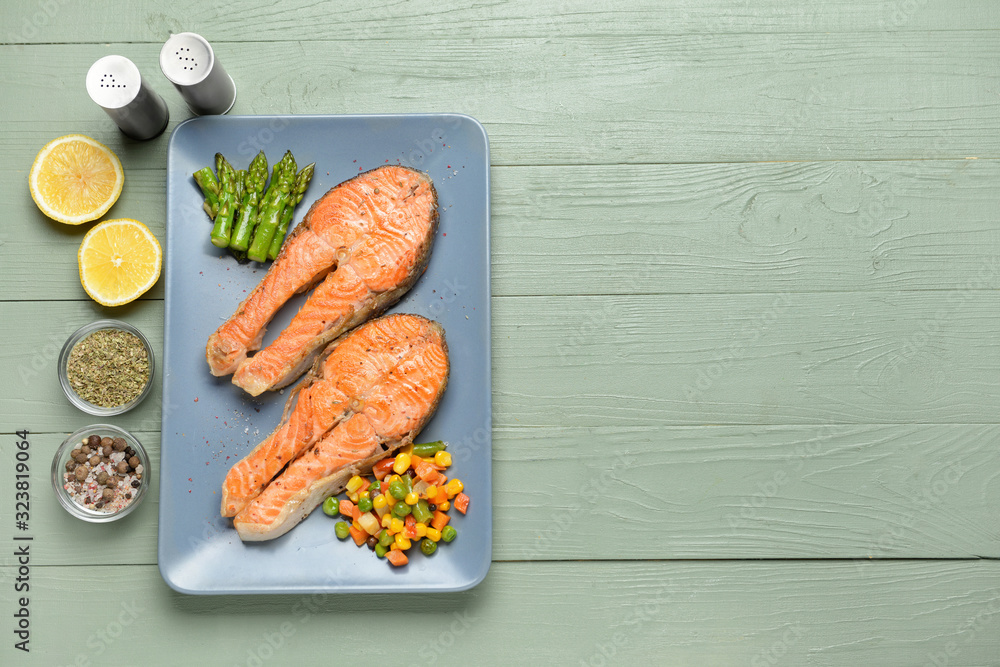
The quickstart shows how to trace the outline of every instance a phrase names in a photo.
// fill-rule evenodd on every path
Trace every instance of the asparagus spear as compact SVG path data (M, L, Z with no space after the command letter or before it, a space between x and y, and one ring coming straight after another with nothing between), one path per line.
M262 263L266 261L271 242L279 225L281 212L290 195L296 176L296 163L289 150L282 159L277 181L272 184L271 196L262 205L258 223L253 235L253 239L247 254L250 259Z
M262 150L251 162L248 169L244 185L244 193L239 214L234 225L229 248L238 251L246 251L249 246L253 229L256 221L262 195L267 181L268 170L267 159Z
M205 200L202 207L213 221L218 211L219 199L219 184L211 167L206 167L193 173L193 177L203 192Z
M219 175L220 188L219 197L219 206L211 236L212 243L217 247L224 248L228 246L230 238L233 219L238 202L236 198L236 172L221 153L216 153L217 171Z
M315 163L311 163L305 167L298 173L287 203L283 209L281 218L268 252L268 258L272 260L276 258L287 232L288 228L293 217L295 208L303 198L314 172Z
M239 208L242 204L242 200L244 195L245 182L248 170L242 169L236 171L235 190L237 205L234 214L234 222L238 215Z

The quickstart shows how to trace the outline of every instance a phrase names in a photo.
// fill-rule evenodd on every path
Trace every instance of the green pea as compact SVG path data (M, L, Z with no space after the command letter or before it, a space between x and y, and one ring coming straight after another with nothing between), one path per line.
M381 545L387 548L390 547L394 540L394 538L387 530L383 529L379 534L378 538Z
M388 552L389 548L380 543L375 545L375 552L376 556L380 558L384 557L387 552Z
M403 500L407 493L405 485L402 481L396 480L389 485L389 493L397 500Z
M347 538L350 534L350 528L348 523L342 521L335 524L335 533L338 538L342 540Z
M428 538L424 538L421 542L420 546L422 553L428 556L432 555L437 550L437 544L432 540Z
M333 517L339 515L339 505L335 497L329 497L323 502L322 509L326 515Z
M371 511L373 507L373 503L371 499L367 497L360 497L358 504L359 509L362 513L366 512Z
M412 454L422 458L431 457L437 452L446 449L446 444L442 441L434 441L436 442L414 444L413 447Z
M404 502L397 502L393 507L392 512L393 516L401 519L405 517L411 513L411 507Z
M455 528L449 525L443 528L441 532L441 539L445 542L451 543L457 536L457 532Z

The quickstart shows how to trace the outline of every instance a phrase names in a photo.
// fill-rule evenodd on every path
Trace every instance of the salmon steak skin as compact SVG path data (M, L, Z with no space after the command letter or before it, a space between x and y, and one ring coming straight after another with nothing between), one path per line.
M428 174L400 165L388 165L360 174L338 185L317 200L287 238L267 273L232 315L208 339L205 356L213 376L233 375L233 382L253 396L291 384L311 366L315 358L326 345L346 331L385 311L408 291L427 267L438 223L437 194ZM318 284L289 324L270 345L252 355L260 347L268 323L292 296Z
M416 315L394 314L372 320L331 343L290 397L280 424L263 442L229 470L222 489L222 516L234 517L234 526L243 541L269 540L286 533L329 496L341 491L351 476L368 474L375 463L411 443L433 414L447 386L450 366L444 331L438 323Z

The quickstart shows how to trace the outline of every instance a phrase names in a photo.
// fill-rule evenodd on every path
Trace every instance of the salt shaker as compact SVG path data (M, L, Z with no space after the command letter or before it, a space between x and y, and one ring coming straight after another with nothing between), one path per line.
M163 132L169 122L169 112L165 102L143 79L136 65L130 59L117 55L108 55L96 61L88 71L86 82L88 94L115 122L124 134L136 140L146 140L157 136Z
M185 32L172 35L166 42L160 52L159 61L162 72L175 86L193 112L200 115L213 114L225 114L232 108L236 98L236 89L234 81L218 61L210 44L201 36L195 33Z

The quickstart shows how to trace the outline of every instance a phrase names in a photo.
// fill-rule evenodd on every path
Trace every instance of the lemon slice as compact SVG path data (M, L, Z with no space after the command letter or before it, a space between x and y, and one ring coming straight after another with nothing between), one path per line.
M117 306L131 302L149 290L156 282L160 274L162 262L162 252L159 242L143 223L130 219L112 219L97 224L84 237L78 253L80 277L83 288L92 299L105 306Z
M122 167L118 157L106 146L84 135L74 134L58 138L45 145L37 155L29 175L29 186L32 197L41 211L50 218L66 224L79 224L98 219L116 202L122 190L124 179Z

